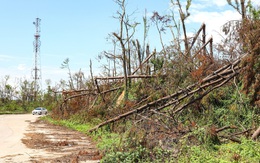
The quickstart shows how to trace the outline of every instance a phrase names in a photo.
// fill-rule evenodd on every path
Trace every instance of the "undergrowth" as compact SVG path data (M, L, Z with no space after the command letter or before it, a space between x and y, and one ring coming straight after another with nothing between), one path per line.
M102 151L104 157L102 158L101 163L111 163L118 162L127 163L131 162L154 163L159 163L163 162L168 163L183 162L202 163L206 162L213 163L217 163L221 162L226 163L232 162L237 163L258 163L260 159L260 142L249 140L245 137L241 138L241 143L230 142L218 144L208 141L205 135L206 129L204 128L199 128L188 135L187 135L181 139L179 143L178 148L170 150L163 149L159 147L152 149L146 148L140 144L132 147L130 140L134 140L135 139L130 139L124 134L120 135L109 131L105 129L102 130L100 129L95 132L91 134L88 133L97 144L98 149ZM88 124L81 124L71 120L53 120L50 116L46 116L42 118L56 125L61 125L84 133L94 125ZM187 141L190 138L189 135L195 135L198 139L199 143L197 145L191 144Z
M260 147L259 149L260 143L258 142L252 141L242 137L240 145L239 143L233 143L231 142L226 144L207 146L208 145L192 146L187 146L183 148L181 154L178 158L178 162L183 162L202 163L220 163L218 162L225 163L235 162L244 163L259 163L260 157Z
M151 145L147 138L148 131L137 126L133 126L133 121L125 119L123 123L115 123L112 125L107 125L91 133L86 132L96 125L103 121L97 117L91 119L87 118L86 113L80 112L62 120L55 120L48 116L45 119L57 125L62 125L87 134L92 137L92 140L96 142L98 148L101 152L103 156L101 162L111 163L116 162L169 162L233 162L257 162L260 158L259 154L260 152L258 146L260 146L259 142L252 141L245 137L241 136L236 138L242 143L235 143L223 137L234 133L238 133L247 129L253 128L259 125L260 118L258 108L249 106L250 99L238 92L234 87L227 86L210 93L202 99L200 108L188 108L180 114L179 122L181 122L184 128L189 128L189 133L181 134L176 138L177 142L168 142L174 144L168 144L169 149L160 144L160 138L153 140L157 144ZM217 128L228 126L231 127L216 134Z

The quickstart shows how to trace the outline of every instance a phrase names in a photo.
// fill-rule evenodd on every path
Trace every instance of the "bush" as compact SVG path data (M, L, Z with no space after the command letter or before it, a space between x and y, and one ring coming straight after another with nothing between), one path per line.
M193 146L182 151L182 153L178 159L179 162L187 162L202 163L206 162L215 163L223 162L222 163L236 162L247 163L257 163L259 162L260 154L260 147L259 149L260 143L258 142L254 142L254 141L243 138L241 144L231 142L227 144L218 145L214 145L214 148L207 148L209 147L204 145L198 146Z

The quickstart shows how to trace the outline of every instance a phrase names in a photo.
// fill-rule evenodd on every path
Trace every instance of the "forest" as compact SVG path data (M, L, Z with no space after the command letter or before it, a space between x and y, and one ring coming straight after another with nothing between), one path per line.
M26 80L20 82L20 85L16 88L8 84L9 76L4 77L0 86L0 114L25 113L40 105L48 108L52 113L44 119L51 122L78 130L87 134L96 142L102 156L101 162L259 162L260 154L259 142L260 128L260 12L259 6L253 6L250 0L227 0L228 4L241 15L240 20L232 20L222 25L222 32L226 35L221 42L213 42L214 38L206 36L207 24L202 24L191 37L187 32L187 19L190 15L189 9L193 4L191 0L182 1L178 0L169 1L175 5L171 15L162 15L155 11L151 17L145 15L142 22L135 22L131 20L132 13L128 13L126 0L113 0L119 8L114 18L118 21L119 31L109 33L109 38L113 46L110 51L103 51L97 58L106 62L103 66L102 76L94 76L92 70L92 61L89 62L90 72L90 77L86 79L83 71L79 70L76 74L70 71L69 58L65 59L60 68L68 70L68 79L61 81L59 85L53 87L47 82L48 90L34 92L34 83ZM147 39L151 25L155 28L159 36L161 49L151 49ZM136 28L142 24L144 33L141 40L136 39ZM162 39L166 33L171 36L171 42Z

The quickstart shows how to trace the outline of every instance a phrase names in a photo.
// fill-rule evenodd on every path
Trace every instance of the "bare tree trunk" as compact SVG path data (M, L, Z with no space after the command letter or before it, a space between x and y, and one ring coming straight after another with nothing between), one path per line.
M134 78L153 78L158 76L152 75L129 75L131 76L128 76L126 77L131 79ZM95 79L101 80L105 80L120 79L124 79L124 76L119 76L115 77L96 77Z
M206 42L206 30L204 25L203 28L202 40L203 46ZM203 55L206 56L206 45L203 49Z
M127 73L128 71L128 76L131 75L131 52L130 47L131 49L130 45L130 41L128 41L127 45L128 47L127 48L127 52L128 56L127 54L128 57L126 58L127 62L127 71L128 69ZM128 84L129 89L131 86L131 79L129 79ZM127 38L129 38L128 32L128 28L126 27Z
M127 60L125 44L123 41L123 38L124 24L126 12L125 5L125 0L118 0L116 1L121 9L121 13L120 11L118 11L120 23L120 30L119 35L115 33L112 34L117 38L120 43L121 47L121 53L123 60L122 58L123 65L124 81L124 87L125 95L124 97L126 101L128 98L128 86L127 69ZM129 41L129 38L126 39Z
M114 47L113 54L114 52L113 65L114 63L113 67L114 65L113 73L113 77L117 75L116 66L116 56L115 58L116 54L116 42L112 42L114 43Z
M149 55L147 51L147 57L141 64L140 62L140 66L135 69L132 74L134 74L139 70L137 69L142 69L143 64L144 64L148 61L149 61L150 58L155 55L156 51L154 49L154 52L150 54ZM149 65L147 63L147 69L149 69ZM150 73L148 73L146 74L150 75ZM149 49L148 47L147 49ZM146 71L148 72L148 70Z
M147 59L145 61L149 60L150 58L150 57L154 56L155 57L156 52L155 48L152 54L150 54L150 50L149 45L147 45L146 50L146 55ZM146 73L147 75L151 75L151 69L149 65L150 64L147 64L146 69Z
M102 98L103 102L105 102L105 100L103 94L101 94L101 93L96 77L95 80L94 80L97 88L98 94L100 94Z
M131 74L131 70L130 55L130 40L133 36L135 32L135 28L137 25L137 23L131 24L130 24L128 15L126 15L126 7L125 0L116 0L116 3L119 5L120 9L121 10L116 13L119 15L118 18L120 22L120 29L119 34L118 34L114 32L113 34L118 40L120 42L122 59L123 64L124 82L124 90L125 94L124 99L127 100L128 98L129 79L128 78L127 76ZM125 31L125 35L126 35L124 39L124 29ZM130 30L133 30L130 34L129 33ZM128 57L127 55L128 53Z
M92 84L93 87L95 87L95 83L93 75L92 62L90 58L90 72Z
M138 56L139 66L140 71L141 75L143 74L142 61L142 55L141 48L140 44L138 40L136 40L137 55Z
M153 107L155 111L159 111L165 108L173 105L172 114L173 115L182 110L191 104L198 100L199 100L213 90L218 88L225 84L231 79L238 74L241 69L238 65L241 61L241 59L238 59L238 60L221 68L214 72L210 75L206 77L198 83L190 85L185 89L176 92L176 93L169 95L148 103L125 113L119 115L106 121L101 123L88 131L91 132L105 125L110 123L115 122L121 119L137 113L146 112L153 109ZM196 94L200 94L200 96L196 98L191 98ZM184 101L187 100L188 98L188 101L181 106L177 107ZM178 107L177 109L175 108Z
M187 36L185 21L185 19L189 16L188 12L186 15L183 11L179 0L177 0L177 3L179 7L179 12L181 20L183 30L184 38L185 53L187 54L187 57L190 57L190 53L188 52L189 46L189 42ZM186 10L187 12L187 8L186 6Z
M245 4L245 0L240 0L241 8L242 20L244 20L246 15Z
M259 127L254 133L252 136L252 139L254 140L258 139L256 138L259 137L260 133L260 125Z

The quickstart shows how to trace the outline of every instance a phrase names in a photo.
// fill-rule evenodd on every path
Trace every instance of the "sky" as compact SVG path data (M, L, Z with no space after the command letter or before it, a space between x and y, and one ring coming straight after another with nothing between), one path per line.
M97 76L100 74L102 65L97 59L100 53L113 49L112 44L107 39L108 35L119 30L119 23L114 17L118 9L118 5L112 0L22 0L0 0L0 19L1 23L0 28L0 83L3 81L6 75L10 76L9 81L11 85L16 83L21 79L33 80L34 53L33 46L35 27L33 23L37 17L41 19L40 26L41 27L40 38L41 43L40 50L40 60L41 79L43 86L46 79L51 79L51 86L59 83L60 79L68 80L68 70L61 69L61 65L66 58L69 58L69 65L72 73L77 72L80 70L84 72L85 76L89 76L89 67L90 59L92 60L94 75ZM220 27L229 20L236 20L241 17L234 9L227 5L226 0L193 0L190 10L191 15L187 21L188 33L191 35L195 33L203 22L207 24L207 37L213 36L214 40L220 40ZM129 14L133 13L131 16L132 20L142 23L142 18L146 12L148 17L155 11L158 11L161 15L165 14L169 14L171 7L170 0L127 0L127 5L126 10ZM153 48L160 49L159 38L158 34L150 26L148 41ZM137 27L136 37L142 37L143 25ZM260 5L259 0L252 0L254 4Z

